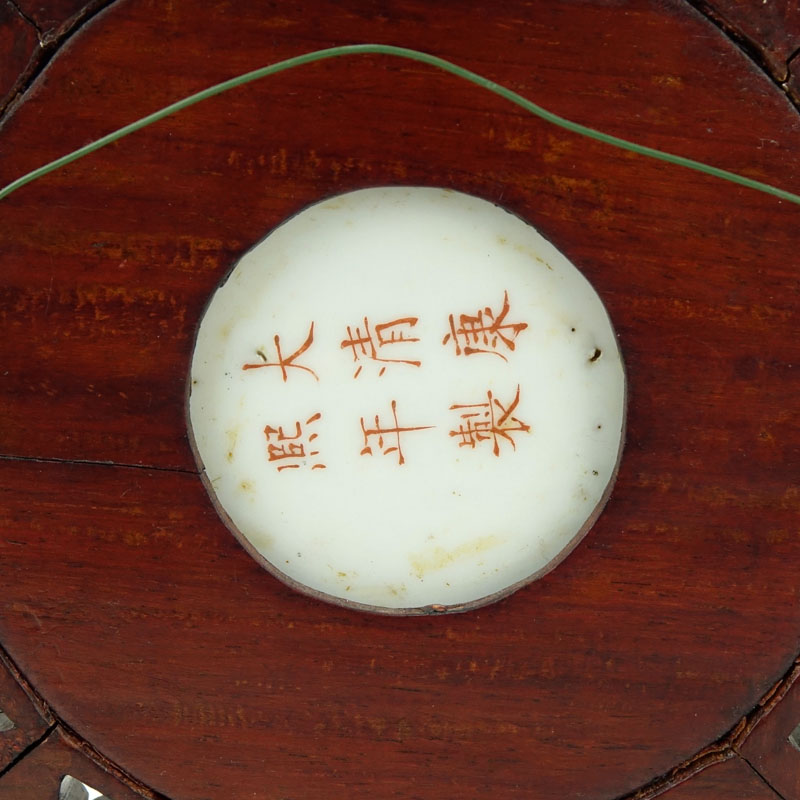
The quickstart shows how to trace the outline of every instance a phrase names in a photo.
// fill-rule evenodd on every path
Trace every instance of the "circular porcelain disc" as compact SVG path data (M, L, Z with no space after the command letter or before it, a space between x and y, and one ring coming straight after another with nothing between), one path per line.
M254 556L290 585L329 600L393 614L465 609L499 598L554 566L589 528L609 494L623 443L626 380L615 334L600 298L580 272L526 222L485 201L456 192L423 188L384 188L356 191L315 204L276 229L241 259L213 297L200 325L191 370L189 425L208 489L226 522Z

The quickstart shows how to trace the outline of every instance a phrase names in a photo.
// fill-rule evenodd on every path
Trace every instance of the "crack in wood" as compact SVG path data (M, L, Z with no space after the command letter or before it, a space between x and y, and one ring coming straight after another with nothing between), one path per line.
M199 476L201 471L177 467L171 467L147 464L136 464L121 462L85 459L70 459L54 457L22 456L10 454L0 454L0 461L15 461L27 463L55 464L62 465L89 466L111 467L149 471L167 472Z
M727 20L708 0L685 0L688 4L701 14L723 33L763 71L775 82L779 85L785 78L774 73L765 54L765 49L759 42L748 37Z
M19 94L32 76L41 58L42 52L42 39L41 32L38 27L21 9L14 0L6 0L7 5L22 21L36 32L37 44L30 55L29 61L8 91L4 102L0 96L0 124L2 124L5 111Z
M800 108L800 47L789 56L786 62L786 68L787 76L782 85L787 94L797 107Z
M740 752L741 747L754 729L781 701L800 677L800 655L799 653L788 670L762 697L755 707L735 724L726 734L668 772L631 793L621 796L616 800L650 800L684 782L708 767L733 758L740 758L751 766ZM759 776L777 796L782 796L756 771Z
M619 800L650 800L684 782L710 766L735 758L746 760L739 751L753 730L783 699L800 677L800 654L798 654L788 670L762 697L753 709L743 717L724 735L669 771L637 789L616 799ZM70 745L123 783L149 800L170 800L165 796L155 792L142 784L109 759L55 715L44 698L23 675L11 657L0 643L0 661L8 670L29 697L39 713L50 725L47 732L12 763L16 763L57 728L63 739Z
M705 18L718 29L748 57L787 97L794 108L800 113L800 98L790 88L787 84L791 76L789 65L800 49L788 59L780 73L776 71L766 54L766 48L757 41L747 36L735 27L706 0L685 0L686 3Z
M56 730L58 726L53 724L46 729L42 735L32 742L12 759L10 763L0 770L0 779L9 772L31 753L46 741Z
M36 32L39 44L28 66L19 77L10 91L6 100L0 104L0 127L26 95L35 81L62 47L101 11L113 4L117 0L91 0L73 17L65 22L54 34L43 32L37 23L22 11L14 0L6 0L14 9L20 17L33 27Z
M27 15L14 0L5 0L17 13L21 18L35 29L40 47L43 43L41 29L34 19Z
M54 713L45 699L24 675L0 642L0 664L5 667L27 695L40 715L48 722L49 726L43 735L25 749L4 769L0 773L0 778L43 742L52 734L56 732L66 744L79 752L125 786L148 800L171 800L166 796L154 791L139 781L120 766L108 758L77 733Z
M752 731L781 701L800 677L800 653L790 668L765 694L754 708L742 718L722 737L658 778L628 794L621 796L616 800L649 800L669 790L691 778L706 768L733 758L741 758L776 795L781 800L785 800L739 751ZM64 741L127 786L149 800L170 800L166 796L151 790L109 759L55 715L45 700L26 679L4 648L0 644L0 661L10 672L30 698L41 715L52 722L45 733L27 748L5 769L0 772L0 777L40 744L57 729Z
M764 696L754 709L744 717L723 736L668 772L633 792L623 796L620 800L647 800L690 778L707 767L740 756L759 776L764 779L738 751L754 728L783 698L800 675L800 655L792 667ZM10 765L0 772L0 777L57 731L74 747L110 773L144 796L153 800L168 800L140 784L108 759L70 728L57 719L45 700L25 678L0 645L0 660L9 670L45 719L50 720L50 724L44 734L18 755ZM59 49L99 12L113 4L113 0L92 4L92 10L85 15L76 19L70 28L47 42L47 53L43 48L34 67L4 106L0 108L0 121L10 113L12 105L21 102L33 83ZM800 48L786 61L786 76L782 82L770 69L759 47L713 16L710 7L700 0L685 1L718 28L742 50L772 81L785 90L792 62L800 57ZM0 455L0 459L72 464L85 464L180 472L195 474L192 470L110 462L65 460L49 458L30 458ZM21 12L16 4L9 0L10 4L37 30L42 46L42 33L38 26ZM800 110L797 101L793 99L794 106ZM794 732L800 737L800 730Z
M50 727L55 727L58 721L50 710L48 705L44 699L36 690L25 677L19 669L14 661L6 651L4 646L0 642L0 666L4 667L21 688L38 713Z
M765 785L769 790L773 792L778 800L790 800L775 789L775 788L747 758L739 754L739 756L744 763L749 767L759 781Z

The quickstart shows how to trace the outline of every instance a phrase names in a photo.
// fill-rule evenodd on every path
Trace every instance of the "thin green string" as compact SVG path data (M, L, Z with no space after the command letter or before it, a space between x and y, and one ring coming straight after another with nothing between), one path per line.
M390 55L430 65L477 85L507 100L544 120L569 131L621 149L707 174L800 205L800 196L756 180L694 160L635 143L565 119L528 100L517 93L480 75L439 57L408 48L377 44L355 44L322 49L281 61L222 82L169 105L22 176L0 190L0 200L24 185L183 109L209 98L253 81L302 65L337 57L360 54Z

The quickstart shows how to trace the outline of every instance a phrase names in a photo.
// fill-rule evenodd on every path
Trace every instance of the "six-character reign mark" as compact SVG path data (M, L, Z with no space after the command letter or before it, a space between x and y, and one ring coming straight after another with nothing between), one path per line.
M450 332L443 337L442 344L453 343L456 355L492 354L508 361L501 349L514 352L518 335L529 326L524 322L506 322L511 306L505 290L501 310L496 314L488 306L472 314L459 314L457 325L453 313L449 317ZM484 442L491 443L494 456L500 456L502 440L517 448L512 433L529 433L532 428L514 415L520 401L520 388L518 384L513 400L505 406L488 390L486 402L450 405L450 410L459 412L461 420L458 429L449 431L449 437L459 437L458 446L474 449ZM420 368L422 362L413 359L381 357L383 347L419 342L420 338L410 335L420 319L409 315L371 326L368 317L364 317L363 328L347 326L347 338L341 341L340 349L350 348L354 362L373 361L380 364L379 377L385 373L388 364L404 364ZM268 424L264 427L268 461L276 463L278 471L299 469L304 466L316 471L327 467L315 459L320 450L310 450L319 434L306 431L321 419L321 413L315 413L304 422L294 421L294 430ZM377 439L377 448L385 455L396 453L398 466L406 462L401 445L401 434L431 429L436 426L401 426L398 421L396 400L391 400L392 422L382 425L378 413L374 418L374 427L368 427L363 416L360 421L363 440L361 455L374 455L371 440ZM262 362L243 364L242 371L274 367L280 370L283 382L287 382L291 368L308 372L319 382L318 374L309 367L296 362L314 343L314 324L312 320L306 339L296 350L287 356L283 354L279 334L274 336L276 358L272 360L260 349L256 350ZM360 362L353 378L361 374L363 366Z

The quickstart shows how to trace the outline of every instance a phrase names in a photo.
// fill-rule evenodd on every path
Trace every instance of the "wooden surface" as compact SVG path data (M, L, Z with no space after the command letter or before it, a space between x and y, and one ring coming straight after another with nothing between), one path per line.
M733 758L709 768L661 795L664 800L709 800L709 798L732 800L781 800L780 796L766 784L752 768L739 758Z
M800 649L799 555L800 441L796 410L800 356L796 207L567 135L435 70L379 56L314 65L206 102L16 193L0 208L0 642L61 723L146 789L176 800L226 797L425 798L615 798L635 793L715 742L731 756L731 732L788 671ZM617 489L596 527L563 566L495 607L456 617L387 620L327 606L293 593L258 568L218 520L194 470L182 413L193 331L209 294L239 254L285 217L322 196L365 186L400 183L448 186L498 202L533 223L585 272L605 301L620 337L631 389L628 440ZM247 3L210 12L199 1L119 2L97 15L56 57L0 127L0 183L185 94L257 66L330 44L378 40L424 49L476 70L571 119L799 191L800 119L782 91L713 24L682 2L503 4L311 2L278 9ZM723 797L745 765L736 755L671 790L677 800L701 777L705 797Z
M64 776L69 775L98 791L111 800L140 800L141 794L112 777L90 758L83 754L66 739L58 729L48 734L39 746L5 773L0 781L0 800L34 800L58 800L60 786Z
M741 0L694 0L694 4L705 13L760 63L765 69L796 103L800 102L797 80L800 74L800 5L794 0L769 0L761 3Z
M75 24L84 19L100 7L109 4L100 0L45 0L16 0L16 6L37 30L45 44L58 38L69 31Z
M748 0L692 0L693 4L711 19L760 64L798 108L800 106L800 5L794 0L770 0L759 3Z
M14 676L4 665L0 662L0 709L14 727L0 731L0 774L32 746L45 735L52 721L44 718L24 691Z
M0 104L0 115L19 99L29 85L74 31L102 7L109 4L110 0L0 0Z
M4 108L34 66L38 44L36 31L24 18L15 6L6 0L0 3L0 52L4 55L0 62L0 109Z
M785 800L798 800L800 796L800 747L790 741L789 737L800 725L800 663L793 674L794 681L771 714L757 727L740 748L741 753Z

